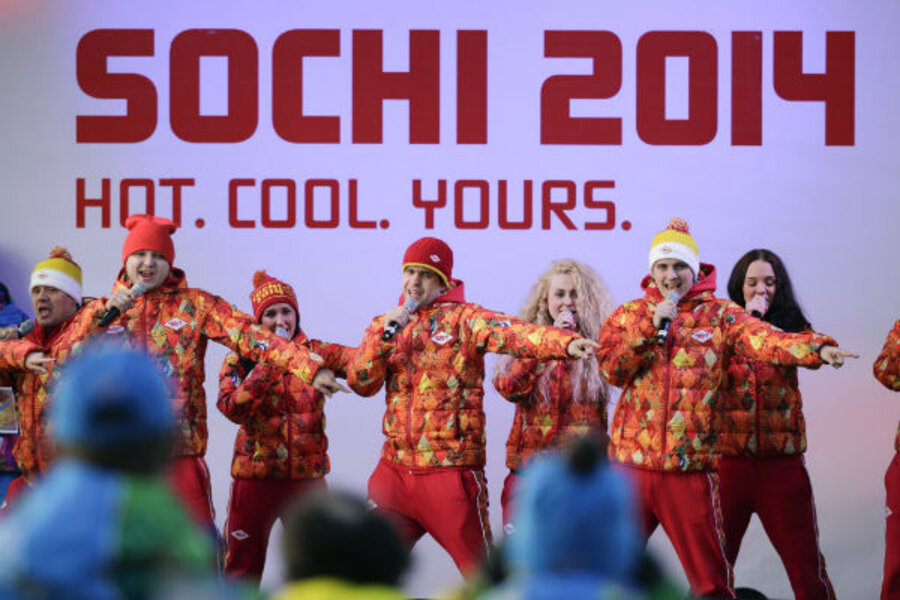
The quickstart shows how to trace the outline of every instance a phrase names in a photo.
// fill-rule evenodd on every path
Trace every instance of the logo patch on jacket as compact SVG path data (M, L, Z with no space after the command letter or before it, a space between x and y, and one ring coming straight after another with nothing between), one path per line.
M442 331L438 333L431 337L431 340L440 345L443 345L452 340L454 338L451 334Z
M242 541L250 537L244 530L238 530L231 532L231 536L240 541Z
M114 335L122 333L124 331L124 327L121 325L112 325L107 327L106 332L107 335Z
M693 333L691 336L693 339L701 343L705 343L713 337L713 334L708 330L702 329Z
M173 330L177 331L184 327L188 323L176 317L171 319L163 325Z

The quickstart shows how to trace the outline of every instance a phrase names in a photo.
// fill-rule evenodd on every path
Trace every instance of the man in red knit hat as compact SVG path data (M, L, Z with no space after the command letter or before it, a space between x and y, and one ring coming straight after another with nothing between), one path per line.
M222 298L201 290L188 287L184 272L174 267L175 251L171 236L176 228L171 221L149 215L131 215L126 222L128 233L122 251L123 266L104 309L120 311L105 331L111 334L123 334L123 339L145 350L156 359L162 372L171 379L178 424L174 456L169 475L175 491L195 518L202 524L215 530L209 474L204 458L207 444L207 408L203 384L205 376L204 359L208 340L219 342L240 355L256 362L270 364L291 373L326 395L345 388L336 382L332 371L322 368L321 358L313 355L304 347L278 337L256 324L250 316L238 311ZM80 322L80 334L85 335L98 327L99 314L94 314Z
M766 363L814 366L826 363L838 367L852 354L839 349L831 338L813 332L786 333L752 316L735 303L715 297L715 267L701 262L697 245L683 220L675 217L666 229L654 236L649 255L649 274L642 279L643 298L623 304L607 319L601 331L598 358L601 374L613 385L623 388L610 429L610 457L624 465L635 484L646 538L661 524L681 561L694 597L734 598L733 573L725 554L718 486L715 420L720 383L725 382L729 355L736 353Z
M369 481L369 500L399 525L410 547L427 532L446 549L464 575L471 573L490 548L491 536L487 512L488 502L485 475L485 417L483 409L484 354L492 351L539 359L588 358L596 344L568 330L534 325L465 301L463 282L452 278L453 252L443 240L427 237L412 243L402 261L401 304L371 321L348 373L347 381L358 394L370 397L386 386L386 411L382 425L386 436L381 459Z
M227 547L224 570L227 574L259 581L263 572L271 528L297 496L325 485L325 476L330 470L325 430L324 395L294 375L241 358L232 351L225 360L219 378L218 408L231 420L241 426L235 441L231 473L233 477L229 498L225 535ZM308 338L300 326L298 302L293 287L258 270L253 279L254 288L250 296L255 319L264 328L307 348L323 358L325 367L342 376L356 349Z

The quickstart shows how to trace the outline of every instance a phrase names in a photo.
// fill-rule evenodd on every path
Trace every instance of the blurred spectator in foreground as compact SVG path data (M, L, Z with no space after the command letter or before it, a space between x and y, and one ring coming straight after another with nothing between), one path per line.
M480 596L486 600L521 598L538 600L564 598L568 600L590 599L597 600L613 599L678 598L684 597L664 580L657 565L643 553L643 541L638 525L634 494L626 474L607 463L605 437L589 436L575 442L565 453L545 455L536 459L524 471L513 516L515 533L509 536L504 551L509 575L505 582Z
M348 495L315 489L302 498L289 514L282 543L284 550L288 583L271 600L400 600L404 597L399 588L400 579L409 566L409 550L392 524L382 516L370 510L362 500Z
M20 310L13 301L8 289L4 283L0 282L0 328L4 329L17 326L28 318L27 314Z
M168 488L160 475L172 450L175 423L166 383L153 362L144 355L110 347L100 347L78 358L64 368L55 391L50 415L53 440L58 445L58 459L40 482L15 506L0 525L0 597L8 600L23 599L111 600L186 597L185 590L191 589L190 598L232 598L218 585L212 541L198 530Z

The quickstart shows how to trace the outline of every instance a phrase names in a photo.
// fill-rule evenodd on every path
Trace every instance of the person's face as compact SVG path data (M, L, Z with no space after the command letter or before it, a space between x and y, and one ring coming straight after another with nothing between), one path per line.
M665 297L671 292L676 292L680 297L684 297L694 284L694 273L687 264L676 259L661 259L654 263L651 270L651 276L661 294Z
M286 303L276 303L267 307L263 312L261 316L261 325L265 328L274 333L278 329L282 329L288 332L289 336L293 336L297 325L297 316L292 306Z
M429 304L439 296L446 291L446 289L440 277L435 273L427 268L415 266L408 266L403 270L402 292L405 300L414 299L419 306L424 306Z
M761 259L757 259L750 263L747 269L743 285L743 293L745 304L751 300L756 296L766 296L767 305L771 306L775 294L777 282L774 270L770 263Z
M575 279L570 274L557 274L552 276L549 282L547 294L547 301L548 311L552 319L556 319L562 310L567 310L575 314L576 312L576 306L577 292Z
M74 315L78 308L76 301L70 296L58 288L38 285L31 289L31 297L37 323L45 329L50 329Z
M128 256L125 265L126 275L129 281L133 285L140 281L144 283L148 291L155 289L165 282L170 272L170 266L167 260L160 254L151 250L140 250Z

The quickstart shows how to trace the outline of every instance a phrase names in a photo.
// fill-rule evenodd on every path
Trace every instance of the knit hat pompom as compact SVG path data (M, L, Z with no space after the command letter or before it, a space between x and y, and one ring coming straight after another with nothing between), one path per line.
M46 286L58 289L69 295L79 305L82 300L82 271L80 267L72 258L68 250L60 246L56 246L50 251L48 259L39 262L35 267L30 277L29 291L38 286Z
M268 275L265 270L257 270L253 276L253 291L250 295L254 316L257 322L261 321L262 314L269 306L279 303L287 303L293 308L299 319L299 311L297 299L293 288L288 284Z
M674 217L669 222L667 228L655 235L652 242L649 254L649 267L651 271L656 262L663 259L675 259L686 263L691 269L696 277L699 273L700 260L698 246L690 233L687 221L679 217Z
M171 220L145 214L136 214L128 217L125 224L129 232L122 249L122 256L123 264L131 254L144 250L149 250L160 253L168 262L170 266L174 264L175 252L174 246L171 236L176 230L176 226Z

